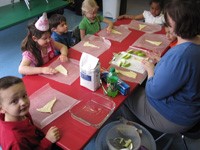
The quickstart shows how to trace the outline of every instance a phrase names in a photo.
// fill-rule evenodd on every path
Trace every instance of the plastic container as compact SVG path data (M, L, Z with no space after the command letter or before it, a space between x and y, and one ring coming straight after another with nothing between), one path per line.
M105 17L109 17L115 19L119 16L120 8L120 6L121 0L103 0L103 16Z
M107 88L108 86L107 91L107 95L111 97L116 97L118 93L118 77L116 71L115 73L115 68L111 67L110 70L109 74L108 72L107 81Z
M70 112L72 117L77 120L86 125L93 126L97 128L99 128L108 118L113 112L115 108L115 104L114 102L103 97L97 95L93 95L88 101L83 100L79 103L72 107L69 111Z
M106 136L106 142L109 148L109 150L130 150L128 149L134 150L138 150L141 144L141 139L137 128L131 125L123 124L119 124L112 127L112 128L108 130L108 132Z

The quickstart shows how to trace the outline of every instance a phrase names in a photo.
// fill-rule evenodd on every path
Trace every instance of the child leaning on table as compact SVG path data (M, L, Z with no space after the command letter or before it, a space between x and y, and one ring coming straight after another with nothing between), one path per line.
M30 102L26 92L26 90L22 80L21 78L11 76L8 76L0 78L0 146L1 146L3 150L31 150L35 149L42 150L51 149L52 145L52 143L54 143L60 139L60 134L58 128L54 126L52 127L48 130L46 135L43 134L38 128L34 126L32 119L29 113Z
M85 35L90 34L94 34L99 31L101 30L101 28L100 23L103 22L107 24L108 24L107 31L109 33L110 33L113 27L113 22L108 19L103 17L104 16L99 15L98 12L99 7L96 2L95 0L84 0L82 4L82 13L84 17L83 18L79 25L81 41L83 39Z
M119 16L118 19L122 19L124 18L138 20L143 20L146 22L144 23L158 24L163 25L165 22L164 16L162 12L163 6L163 0L150 0L150 11L144 10L145 11L141 14L137 15L127 15L127 14Z
M64 16L60 14L53 14L49 19L49 25L52 32L51 37L53 39L56 41L61 43L65 45L69 48L75 44L75 41L72 40L76 40L72 38L72 32L70 32L68 31L68 27L67 22L65 16ZM59 50L57 53L59 54Z
M176 34L172 31L170 31L170 27L165 23L164 22L165 31L167 39L171 42L169 46L170 48L174 47L177 43L177 38Z
M22 60L20 64L18 69L19 73L24 74L22 75L43 74L54 74L58 72L53 68L49 67L40 67L55 57L55 49L60 51L61 55L59 57L60 61L63 62L67 61L69 59L67 58L68 48L64 44L57 42L52 39L51 38L51 32L49 29L49 25L46 13L42 13L44 14L35 22L34 22L28 26L28 32L26 37L22 42L21 48L22 50Z

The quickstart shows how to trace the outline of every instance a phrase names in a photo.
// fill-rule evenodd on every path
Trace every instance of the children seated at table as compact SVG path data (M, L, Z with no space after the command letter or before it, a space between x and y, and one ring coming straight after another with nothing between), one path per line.
M0 145L3 150L28 150L39 149L37 150L51 149L53 143L54 143L60 139L60 135L59 131L57 127L53 126L47 131L46 135L35 126L34 127L33 121L29 112L30 102L26 92L26 90L21 78L11 76L7 76L0 78Z
M113 27L113 22L106 18L98 14L98 10L99 8L95 0L84 0L82 4L82 13L84 17L83 18L79 25L81 41L83 39L85 35L90 34L94 34L99 31L101 30L101 28L100 23L103 22L107 24L108 24L107 31L109 33L110 33Z
M61 55L57 58L59 58L61 62L66 62L68 59L67 55L68 53L68 49L65 45L55 41L51 38L51 33L49 29L49 25L46 13L45 13L35 22L34 22L28 26L28 31L27 35L23 41L21 46L22 52L22 60L20 64L18 69L19 73L23 74L23 75L44 74L54 74L58 72L53 68L49 67L42 67L42 66L53 58L55 57L55 49L60 51Z
M127 15L127 14L119 16L118 19L122 19L124 18L138 20L144 20L145 23L158 24L163 25L165 22L164 16L162 12L163 6L163 0L150 0L150 11L144 10L145 11L141 14L137 15Z
M76 43L73 38L72 36L72 32L70 32L68 31L68 27L65 16L64 16L60 14L53 14L49 19L49 25L52 32L51 37L53 39L56 41L61 43L65 45L69 48L75 44ZM56 52L59 53L59 51Z

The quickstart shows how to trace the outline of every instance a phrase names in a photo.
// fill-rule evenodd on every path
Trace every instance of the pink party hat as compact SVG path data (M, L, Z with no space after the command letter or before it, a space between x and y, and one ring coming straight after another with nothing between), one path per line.
M42 31L46 31L49 30L49 24L48 20L47 15L46 13L42 13L44 14L39 18L35 24L35 26L38 30Z

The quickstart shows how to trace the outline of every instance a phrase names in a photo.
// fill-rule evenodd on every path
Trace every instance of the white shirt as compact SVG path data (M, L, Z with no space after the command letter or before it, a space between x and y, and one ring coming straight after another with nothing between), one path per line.
M146 11L146 9L143 13L144 19L145 19L145 23L157 24L162 25L165 23L164 15L162 13L158 16L154 17L151 13L150 11Z

